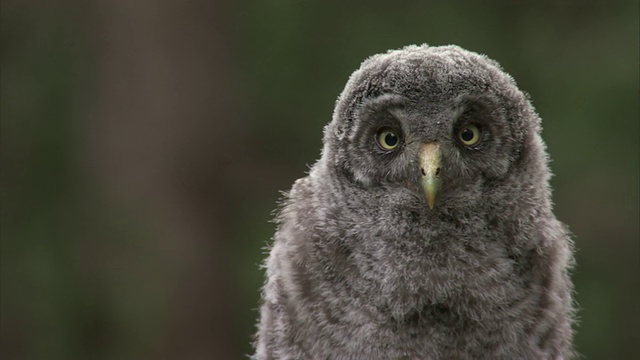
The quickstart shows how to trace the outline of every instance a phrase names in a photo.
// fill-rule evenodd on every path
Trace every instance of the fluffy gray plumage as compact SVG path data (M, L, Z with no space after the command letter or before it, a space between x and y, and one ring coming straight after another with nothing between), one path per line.
M266 265L266 277L254 359L564 359L572 356L572 287L568 272L573 257L569 232L552 214L547 153L540 135L540 120L526 96L496 62L455 46L434 47L412 46L368 58L350 78L336 105L332 121L325 129L322 156L305 177L295 182L277 219L279 225ZM429 179L439 182L431 196L433 208L428 207L424 156L438 160ZM438 155L425 148L425 144L437 145ZM383 138L389 128L396 137ZM473 146L463 143L477 135ZM395 147L387 150L380 142Z

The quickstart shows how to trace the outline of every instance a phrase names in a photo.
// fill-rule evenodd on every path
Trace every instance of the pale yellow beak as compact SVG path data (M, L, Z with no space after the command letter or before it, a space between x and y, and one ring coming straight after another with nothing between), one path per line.
M424 190L427 203L430 209L433 209L440 183L440 164L441 156L438 144L436 143L429 143L427 144L422 144L420 150L419 158L421 174L421 184Z

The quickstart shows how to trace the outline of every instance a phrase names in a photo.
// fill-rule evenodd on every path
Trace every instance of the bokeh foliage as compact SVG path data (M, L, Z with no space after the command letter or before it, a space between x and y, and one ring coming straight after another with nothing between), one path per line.
M326 1L144 1L84 2L67 0L58 3L2 1L1 195L0 204L1 358L20 359L240 358L249 353L263 273L259 266L275 226L269 222L278 197L318 158L323 127L331 118L334 102L351 72L369 55L413 43L456 44L497 59L532 99L543 120L543 135L551 154L556 215L574 232L578 261L574 275L580 322L576 336L577 349L587 358L633 359L640 341L639 140L638 3L634 1L406 1L402 2Z

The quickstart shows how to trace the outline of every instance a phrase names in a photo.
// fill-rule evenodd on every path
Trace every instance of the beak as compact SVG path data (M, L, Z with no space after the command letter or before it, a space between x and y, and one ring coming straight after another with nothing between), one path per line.
M430 209L433 209L440 183L440 164L441 156L438 144L436 143L428 143L426 144L422 144L420 150L419 159L421 174L421 182L426 198L427 203Z

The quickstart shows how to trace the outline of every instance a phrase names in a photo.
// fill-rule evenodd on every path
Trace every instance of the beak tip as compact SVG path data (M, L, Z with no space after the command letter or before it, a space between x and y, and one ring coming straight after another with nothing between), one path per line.
M427 203L430 210L432 210L434 206L434 199L430 198L428 200L427 198Z

